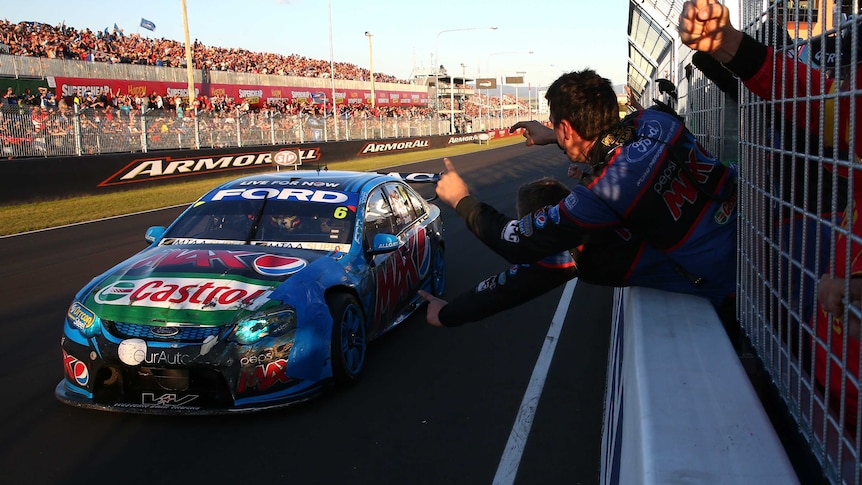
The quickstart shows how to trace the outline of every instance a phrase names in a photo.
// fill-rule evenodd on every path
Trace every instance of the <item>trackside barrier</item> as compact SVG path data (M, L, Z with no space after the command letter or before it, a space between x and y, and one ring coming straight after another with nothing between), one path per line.
M97 195L111 192L225 175L235 172L238 176L249 175L255 171L273 170L272 154L283 150L298 151L303 168L327 167L338 170L338 163L385 155L412 153L477 142L482 134L492 139L520 136L520 133L509 134L508 128L481 133L423 136L403 139L361 140L333 142L310 142L301 144L214 148L195 150L162 150L145 153L137 152L87 156L20 158L0 161L0 206L86 195Z
M712 305L704 298L644 288L616 289L606 392L602 447L601 483L606 484L657 484L680 483L738 484L793 484L799 481L784 449Z

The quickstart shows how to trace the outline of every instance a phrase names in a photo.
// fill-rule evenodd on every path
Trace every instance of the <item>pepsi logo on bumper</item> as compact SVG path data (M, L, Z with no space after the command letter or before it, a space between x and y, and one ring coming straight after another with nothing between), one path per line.
M68 354L64 350L63 354L65 371L69 378L75 381L79 385L83 387L86 386L89 380L89 372L86 364Z
M295 273L303 269L307 265L307 261L298 258L273 255L263 255L256 258L253 262L254 269L260 274L270 276L282 276Z

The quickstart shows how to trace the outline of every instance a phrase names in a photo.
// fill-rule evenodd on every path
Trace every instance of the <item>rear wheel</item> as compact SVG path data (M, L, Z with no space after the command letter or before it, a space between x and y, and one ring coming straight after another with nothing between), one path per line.
M353 384L358 381L364 367L367 350L367 336L365 322L361 308L358 302L352 295L345 293L336 293L327 296L327 301L333 320L333 325L331 343L331 356L333 377L337 385L345 386Z

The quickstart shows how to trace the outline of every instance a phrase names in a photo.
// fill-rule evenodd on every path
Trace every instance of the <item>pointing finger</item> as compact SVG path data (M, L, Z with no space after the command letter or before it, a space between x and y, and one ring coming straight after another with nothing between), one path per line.
M445 158L443 159L446 170L449 172L455 171L454 165L452 163L449 158Z

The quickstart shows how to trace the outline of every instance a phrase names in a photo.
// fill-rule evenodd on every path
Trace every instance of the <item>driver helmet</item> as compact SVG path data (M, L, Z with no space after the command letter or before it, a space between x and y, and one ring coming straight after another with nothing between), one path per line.
M274 215L270 217L270 223L274 226L290 231L292 231L298 227L301 221L298 215Z

